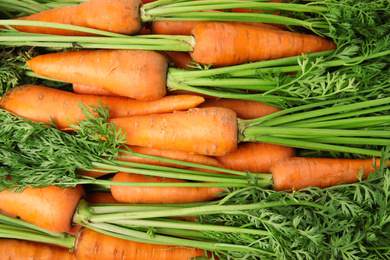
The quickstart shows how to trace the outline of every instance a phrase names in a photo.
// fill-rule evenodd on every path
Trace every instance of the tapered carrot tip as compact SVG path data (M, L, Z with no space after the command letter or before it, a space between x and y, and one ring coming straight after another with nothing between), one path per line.
M271 166L271 172L273 177L274 187L277 190L297 190L311 186L323 188L329 187L341 183L351 183L356 182L360 179L358 177L361 171L363 171L362 179L365 179L371 173L375 171L373 167L374 162L373 159L340 159L318 158L292 157L278 161ZM376 166L379 167L379 159L376 159Z
M196 154L215 156L219 156L224 155L233 151L237 148L237 120L236 113L229 109L217 107L211 107L209 108L196 108L185 111L177 111L173 113L147 115L145 116L138 116L123 118L114 118L110 120L127 135L126 140L128 145L134 145L158 148L180 150Z
M139 17L140 11L140 5L143 3L139 0L90 0L78 5L68 6L52 9L31 15L19 18L16 20L24 20L49 22L73 25L96 29L123 34L130 34L130 35L138 33L144 27ZM46 27L30 26L11 26L20 31L34 33L38 33L58 35L91 35L88 33L80 32L69 30L59 29Z
M187 247L164 245L153 244L136 242L129 240L122 239L100 233L90 229L82 228L77 236L75 246L75 251L76 259L99 259L122 260L126 259L133 260L186 260L205 255L205 251L202 249Z
M317 52L335 49L337 46L332 42L321 37L313 35L303 34L280 30L273 30L240 24L225 23L217 22L210 22L201 24L192 30L192 34L195 38L195 44L194 51L190 53L194 61L204 64L213 64L213 66L226 66L258 61L276 59L300 55L307 53Z

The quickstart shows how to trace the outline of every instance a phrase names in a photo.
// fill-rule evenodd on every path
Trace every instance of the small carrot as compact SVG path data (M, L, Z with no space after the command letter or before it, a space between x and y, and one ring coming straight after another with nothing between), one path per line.
M162 113L171 112L177 110L185 110L189 108L194 107L204 101L204 98L195 95L167 96L154 101L140 101L124 97L83 95L37 85L25 85L10 89L0 100L0 107L16 114L22 117L49 125L52 119L59 129L65 129L69 127L70 122L75 123L79 120L84 120L85 117L79 104L80 102L87 106L93 105L97 106L99 101L108 106L110 110L110 117L112 118L155 113Z
M116 200L115 199L110 192L87 192L87 194L85 200L89 203L93 204L100 203L105 203L116 204L121 203Z
M172 66L176 68L185 69L192 69L192 67L188 66L190 62L194 61L193 60L189 54L190 53L185 52L171 51L165 51L169 58L172 62Z
M375 171L373 159L341 159L294 157L282 159L271 166L271 170L273 178L274 186L275 190L297 190L311 186L323 188L329 187L341 183L351 183L359 181L358 175L363 171L361 178L364 179L371 173ZM376 167L379 167L380 158L376 158L375 163Z
M127 134L126 140L128 145L134 145L158 148L180 150L192 153L213 156L222 156L237 149L237 120L236 113L229 109L218 107L210 108L196 108L185 111L175 111L174 113L158 114L143 116L137 116L121 118L114 118L110 120L113 123L125 133Z
M74 93L88 95L107 96L120 96L105 89L94 86L93 86L81 84L74 83L76 84L72 84L73 90Z
M75 254L77 259L107 259L114 260L118 259L141 260L186 260L197 257L204 256L205 254L205 250L187 247L153 244L136 242L118 238L100 233L84 227L77 236L75 246Z
M286 158L296 156L296 152L294 148L290 147L277 145L273 144L263 143L250 143L243 143L239 144L236 150L226 155L222 156L215 157L218 161L222 163L226 168L239 171L248 171L252 173L269 173L271 165L280 160Z
M36 259L37 260L51 260L55 259L68 260L76 260L75 253L70 252L68 248L58 246L50 244L37 242L20 240L14 239L0 239L0 253L1 259L18 260Z
M7 190L0 192L0 208L18 216L22 219L53 232L69 232L72 228L71 224L73 215L79 201L85 194L84 190L81 185L79 185L73 188L61 188L54 186L50 186L42 188L35 188L27 187L21 192L14 192Z
M281 109L270 105L255 101L246 100L230 99L207 99L197 107L201 107L199 108L206 107L223 107L228 108L236 112L237 116L242 119L253 119L265 116L276 112L281 111Z
M165 203L163 204L202 202L218 198L217 194L226 192L224 190L217 187L135 187L112 185L111 190L113 196L117 201L125 203L135 203L152 204ZM114 176L113 181L130 182L143 182L184 183L188 181L171 178L151 177L143 175L134 174L122 172L119 172Z

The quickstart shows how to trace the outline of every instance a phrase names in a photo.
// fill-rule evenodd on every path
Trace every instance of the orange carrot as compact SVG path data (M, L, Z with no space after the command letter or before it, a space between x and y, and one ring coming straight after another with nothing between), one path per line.
M85 199L88 203L94 204L99 203L107 203L116 204L121 203L116 200L115 199L110 192L88 192Z
M164 204L202 202L211 200L217 198L216 194L226 192L218 187L135 187L112 185L111 190L113 196L118 202L129 203L157 204L159 203ZM151 177L135 174L120 172L114 176L113 181L130 182L151 182L174 183L185 183L188 181L170 178Z
M121 118L114 118L110 120L119 128L120 126L123 132L127 134L126 140L128 145L134 145L158 148L180 150L192 153L213 156L221 156L234 151L237 147L238 136L237 135L237 120L236 113L229 109L218 107L212 107L210 108L196 108L185 111L176 111L173 113L159 114Z
M73 86L73 92L79 94L89 95L106 96L120 96L105 89L94 86L87 85L81 84L72 84Z
M52 119L59 129L67 129L70 123L77 123L77 120L84 120L85 118L79 105L80 102L87 106L93 105L97 106L99 100L110 108L110 117L112 118L155 113L162 113L171 112L177 110L185 110L189 108L194 107L204 101L204 97L185 95L177 96L167 96L154 101L141 101L123 97L115 97L88 95L83 95L37 85L26 85L10 89L0 100L0 107L16 114L22 117L49 125Z
M140 5L143 3L139 0L89 0L78 5L59 7L61 8L50 9L42 12L19 18L16 20L25 20L57 23L74 25L123 34L137 34L143 28L143 24L140 19ZM33 33L38 33L60 35L89 35L91 34L75 31L45 27L25 26L11 26L19 31Z
M77 259L98 259L121 260L126 259L133 260L186 260L200 256L205 256L205 250L200 249L185 247L153 244L136 242L117 238L100 233L89 229L83 228L77 236L75 246L75 254Z
M362 179L365 179L371 173L375 171L373 167L374 163L373 159L340 159L318 158L292 157L283 159L275 163L271 166L271 170L273 178L274 186L275 190L297 190L311 186L323 188L329 187L343 182L346 183L351 183L359 181L358 176L361 170L363 171ZM379 166L380 159L376 159L375 163L377 168Z
M185 69L192 69L192 67L187 66L189 63L193 61L191 57L188 53L184 52L170 51L165 51L165 52L168 56L172 62L172 66L176 68Z
M134 50L81 50L61 53L55 53L39 55L27 61L27 65L37 74L48 77L65 81L71 83L81 84L99 87L122 96L147 101L159 99L166 94L166 78L168 66L168 60L164 55L154 51Z
M270 105L255 101L244 100L232 99L207 99L201 104L197 107L223 107L228 108L236 112L237 116L242 119L253 119L261 117L280 111L281 109Z
M195 45L192 53L190 53L192 58L199 63L216 66L223 66L246 63L252 61L259 61L300 55L304 53L310 53L336 49L336 44L319 36L291 32L280 30L272 30L239 24L216 22L203 23L193 29L192 34L195 38Z
M61 188L53 186L50 186L42 188L35 188L27 187L21 192L16 193L5 190L0 193L0 208L18 216L22 219L53 232L69 232L72 228L71 222L74 212L79 201L85 194L84 190L81 185L79 185L73 188Z
M294 148L283 146L265 143L242 143L238 145L237 150L233 151L233 152L223 156L214 157L223 164L226 168L239 171L248 171L252 173L269 173L271 165L276 162L282 159L294 156L297 154Z
M0 253L1 259L16 260L26 260L30 259L43 260L51 260L55 259L68 260L74 260L76 259L75 255L66 248L45 243L34 242L14 239L0 239Z

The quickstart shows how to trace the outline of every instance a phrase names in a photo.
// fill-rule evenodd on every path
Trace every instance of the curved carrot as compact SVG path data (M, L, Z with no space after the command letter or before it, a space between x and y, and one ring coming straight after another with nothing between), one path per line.
M111 118L158 113L163 113L172 112L178 110L184 110L195 107L204 101L203 97L193 95L167 96L157 100L151 101L140 101L124 97L83 95L37 85L25 85L10 89L0 100L0 107L16 114L22 117L49 125L52 119L59 129L65 129L69 127L70 122L77 123L77 120L84 120L85 117L79 104L80 102L87 106L93 105L97 106L99 101L108 106Z
M51 9L38 13L15 19L18 20L25 20L57 23L74 25L123 34L137 34L144 27L139 17L141 1L139 0L90 0L77 5L60 7L60 8ZM60 35L75 35L82 36L89 35L91 34L76 31L52 28L45 27L25 26L11 26L19 31L33 33L38 33Z
M158 148L180 150L192 153L213 156L219 156L224 155L233 151L237 148L237 120L236 113L232 110L220 107L212 107L210 108L196 108L185 111L176 111L173 113L159 114L121 118L114 118L109 121L113 122L118 128L121 127L123 132L127 134L126 140L128 145L134 145Z
M200 256L204 256L206 252L202 249L176 246L163 245L135 242L106 235L89 229L83 228L77 236L75 246L75 254L77 259L100 259L121 260L125 259L134 260L186 260Z
M21 192L16 193L5 190L0 193L0 208L18 216L22 219L53 232L69 232L72 228L72 218L79 201L85 194L84 190L81 185L79 185L73 188L61 188L54 186L50 186L42 188L35 188L27 187Z
M119 95L145 101L156 100L166 95L166 78L168 67L168 60L164 55L154 51L134 50L81 50L58 53L54 53L39 55L29 60L26 64L37 74L71 83L81 84L99 87Z
M31 241L27 241L14 239L0 239L0 253L1 259L24 260L30 259L43 260L51 260L55 259L68 260L76 260L75 254L71 253L67 248L44 243L35 242Z
M199 63L216 66L223 66L246 63L252 61L259 61L300 55L304 53L310 53L336 49L337 46L331 41L325 39L319 36L291 32L280 30L272 30L239 24L235 24L218 22L210 22L208 23L203 23L196 27L192 32L195 38L195 46L193 52L190 53L192 58Z
M112 185L111 190L113 196L117 201L125 203L132 203L136 204L140 203L147 204L160 204L188 203L209 201L219 197L215 194L226 192L218 187L135 187ZM174 183L186 183L187 181L178 179L157 177L149 177L145 175L142 175L120 172L114 175L113 181L128 182L151 182Z
M274 186L275 190L297 190L311 186L323 188L329 187L343 182L346 183L351 183L359 181L358 176L363 169L362 179L365 179L371 173L375 171L373 167L374 163L373 159L340 159L318 158L294 157L290 158L286 158L275 163L271 166L271 170L273 178ZM376 167L379 167L380 160L378 157L375 161Z
M228 108L236 112L237 116L242 119L253 119L261 117L280 111L281 109L270 105L255 101L244 100L232 99L207 99L197 107L223 107Z
M240 171L248 171L252 173L269 173L271 165L276 162L282 159L294 156L296 156L296 152L295 148L283 146L265 143L242 143L238 145L237 150L223 156L215 157L217 160L223 164L223 166L229 169Z
M73 88L73 92L77 94L91 95L104 96L120 96L105 89L94 86L93 86L81 84L74 83L76 84L72 84Z

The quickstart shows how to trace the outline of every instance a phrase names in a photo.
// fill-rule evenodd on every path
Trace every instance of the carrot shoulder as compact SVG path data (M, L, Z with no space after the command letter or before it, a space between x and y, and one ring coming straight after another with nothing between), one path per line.
M36 188L26 187L23 191L17 193L6 190L0 192L0 208L18 216L22 219L53 232L69 232L72 228L71 224L73 215L79 201L85 194L84 190L81 185L79 185L73 188L61 188L53 186L50 186L42 188Z
M192 32L195 38L195 46L191 56L197 62L209 65L219 66L223 66L246 63L248 62L275 59L300 55L304 53L308 53L317 52L335 49L336 45L331 41L325 39L319 36L291 32L280 30L270 30L247 25L217 22L211 22L207 23L203 23L196 27Z
M96 29L123 34L136 34L144 27L139 16L139 9L142 2L139 0L89 0L78 5L68 6L47 10L42 12L19 18L16 20L24 20L49 22L73 25ZM80 35L84 36L91 34L75 31L45 27L31 26L11 26L16 29L23 32L59 35Z
M362 179L365 179L371 173L375 171L373 167L374 163L373 159L341 159L319 158L293 157L289 158L286 158L275 163L271 167L271 171L273 178L274 186L276 190L297 190L311 186L323 188L329 187L341 183L351 183L359 181L358 176L362 170L363 172ZM376 159L375 163L378 168L379 166L379 159Z
M110 121L115 124L118 128L121 127L123 132L127 134L126 140L128 145L133 145L166 149L180 150L192 153L213 156L219 156L224 155L233 151L237 148L237 120L236 113L229 109L218 107L211 107L209 108L196 108L185 111L176 111L172 113L147 115L121 118L114 118Z
M144 204L164 204L185 203L189 203L209 201L213 199L218 198L217 194L226 192L224 190L217 187L130 187L126 186L112 185L111 190L113 196L117 201L125 203ZM128 182L147 182L154 183L152 182L173 183L186 183L187 181L178 179L157 177L149 177L145 175L140 175L122 172L119 172L114 176L113 181Z
M168 60L164 55L154 51L134 50L81 50L58 53L54 53L39 55L27 61L27 65L36 73L43 76L60 80L71 83L81 84L99 87L119 95L136 99L148 101L158 99L166 95L166 78L168 67Z

